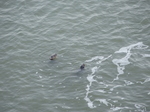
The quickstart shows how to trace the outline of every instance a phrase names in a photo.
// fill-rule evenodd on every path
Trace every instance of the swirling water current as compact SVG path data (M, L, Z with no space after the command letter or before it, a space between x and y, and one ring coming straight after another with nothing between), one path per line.
M0 112L92 112L150 112L150 0L66 0L1 0L0 3L0 81ZM50 55L57 53L57 60L49 61ZM86 65L84 70L80 71L79 66L84 63Z

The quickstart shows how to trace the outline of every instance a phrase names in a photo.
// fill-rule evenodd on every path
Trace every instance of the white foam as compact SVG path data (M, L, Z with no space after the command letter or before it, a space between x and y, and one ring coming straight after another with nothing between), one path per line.
M87 76L87 81L88 79L89 83L87 86L86 91L86 95L84 99L85 99L86 102L87 100L88 107L91 108L95 108L95 105L94 107L93 103L88 96L89 94L90 92L91 94L90 89L90 88L92 84L92 82L97 81L94 79L95 75L94 75L98 68L97 66L96 66L92 68L91 71L92 73Z
M108 59L113 55L109 55L108 57L102 59L95 64L99 64Z
M71 107L66 106L62 106L62 108L67 109L71 109Z
M42 76L39 76L39 78L42 78Z
M84 61L87 62L91 62L95 60L101 60L105 57L101 56L94 56L96 57L92 57L91 59Z
M129 59L131 55L129 51L126 56L121 59L113 59L112 62L117 66L117 70L119 74L124 74L124 70L126 65L130 64L129 60L127 59Z
M110 108L114 111L126 109L128 109L128 107L112 107L114 108Z
M130 81L125 80L123 81L127 84L125 85L130 85L134 84L134 83Z
M88 92L86 93L89 93L90 87L90 85L87 85L86 91Z
M142 84L146 83L150 81L150 77L148 78L147 78L143 81L138 81L135 83L139 83Z
M146 106L145 104L135 104L135 108L136 107L138 111L143 112L147 112L146 109L145 105Z
M97 99L94 101L99 101L101 103L105 104L107 107L110 103L105 99Z
M138 42L138 43L130 45L130 46L120 48L120 50L115 52L116 53L127 53L131 51L131 49L144 49L148 48L148 46L143 44L143 42Z
M79 97L76 97L76 99L79 99Z
M93 79L94 75L88 75L87 79L90 83L90 87L92 84L92 82L97 81Z
M40 69L38 70L42 71L44 70Z
M98 82L97 78L98 79L102 79L102 77L100 76L96 76L96 73L100 67L102 62L103 62L109 59L113 55L110 55L106 57L100 56L96 56L91 58L91 59L84 61L88 63L92 62L96 62L95 63L94 67L91 68L91 72L92 73L88 74L87 79L89 83L87 84L86 89L85 101L86 101L89 108L96 108L96 106L94 104L95 101L99 101L100 102L99 106L102 103L106 105L107 106L111 105L112 108L111 109L115 111L124 109L128 107L114 107L111 103L107 102L110 100L102 99L97 99L91 100L92 94L92 93L97 92L102 93L100 94L111 93L113 92L115 88L119 88L130 85L134 84L135 83L125 80L124 79L125 84L123 85L115 85L106 92L106 91L99 89L101 90L94 90L92 87L93 82L97 82L97 84L103 84L107 87L106 88L109 86L102 82ZM124 74L125 68L128 65L132 63L129 60L132 54L131 50L134 49L144 49L148 48L148 46L143 44L142 42L138 42L138 43L130 45L129 46L120 48L119 50L114 53L116 54L121 53L125 53L125 56L120 59L112 59L112 61L117 67L117 71L118 73L115 79L113 80L119 80L119 75ZM150 78L147 78L143 83L149 82L150 80ZM145 57L150 57L149 53L142 56ZM116 94L119 94L119 92L116 92ZM124 98L121 98L121 100L124 100ZM149 91L148 96L150 93ZM128 74L130 74L129 72Z
M145 79L144 83L145 83L150 81L150 76L149 78Z
M92 81L95 81L92 79L94 78L90 76L86 78L89 80L87 81L91 81L90 82L89 86L88 84L86 90L86 95L84 99L85 99L86 102L87 100L88 107L91 108L95 108L95 105L94 107L93 103L88 96L89 94L90 92L91 94L90 89L91 85L92 85Z
M84 97L85 101L87 101L88 107L91 108L96 108L96 106L94 106L92 101L89 99L87 95L86 95L85 99Z
M92 73L91 75L92 75L97 71L98 67L96 66L91 69Z
M150 54L144 54L141 56L146 57L150 57Z
M114 87L109 90L112 91L116 88L121 87L122 87L122 85L118 85L114 86Z
M102 90L95 90L102 93L106 93L106 91Z
M73 64L69 62L68 64L72 65L70 64Z
M90 87L91 87L93 82L97 82L98 81L94 79L95 75L94 75L100 67L100 64L99 66L95 66L91 68L91 75L90 73L87 77L88 82L89 80L89 84L87 86L86 90L86 94L85 98L84 98L87 103L88 107L91 108L96 108L96 105L95 107L93 103L90 99L89 94L92 93L93 91L92 92L90 91ZM95 60L97 60L99 61L95 63L98 64L99 64L111 57L113 55L111 55L105 58L102 56L97 56L91 58L91 59L84 61L87 62L91 62ZM103 90L95 90L102 93L107 93ZM103 101L106 105L107 103Z
M113 59L112 62L117 66L117 70L118 72L117 77L113 80L117 80L120 78L118 76L122 74L124 74L125 66L129 65L130 64L129 59L131 56L132 55L131 50L134 49L145 49L149 47L145 45L141 42L138 42L138 43L125 47L120 48L119 51L114 52L117 53L126 53L126 56L120 59Z

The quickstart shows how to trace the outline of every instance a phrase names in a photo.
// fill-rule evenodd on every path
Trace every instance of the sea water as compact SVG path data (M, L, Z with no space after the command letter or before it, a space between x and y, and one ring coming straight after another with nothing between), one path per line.
M73 0L1 0L0 3L0 83L0 112L92 112L150 112L150 1L146 0L85 0L81 1ZM53 61L49 60L50 56L56 53L57 55L57 59ZM84 63L85 65L85 70L80 70L80 66Z

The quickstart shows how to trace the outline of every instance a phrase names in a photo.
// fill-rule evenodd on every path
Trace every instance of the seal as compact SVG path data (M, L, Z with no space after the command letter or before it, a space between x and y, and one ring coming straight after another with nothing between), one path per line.
M85 64L82 64L80 67L81 71L82 70L85 68Z
M50 60L52 60L56 59L57 54L55 54L51 56Z

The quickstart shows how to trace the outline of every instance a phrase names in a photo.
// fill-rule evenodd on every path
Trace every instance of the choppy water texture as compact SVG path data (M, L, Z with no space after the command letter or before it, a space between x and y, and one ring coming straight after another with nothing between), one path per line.
M1 0L0 3L0 81L0 112L92 112L150 112L150 0ZM55 53L58 55L57 59L53 61L49 60L50 56ZM84 62L86 66L84 70L80 71L79 68Z

